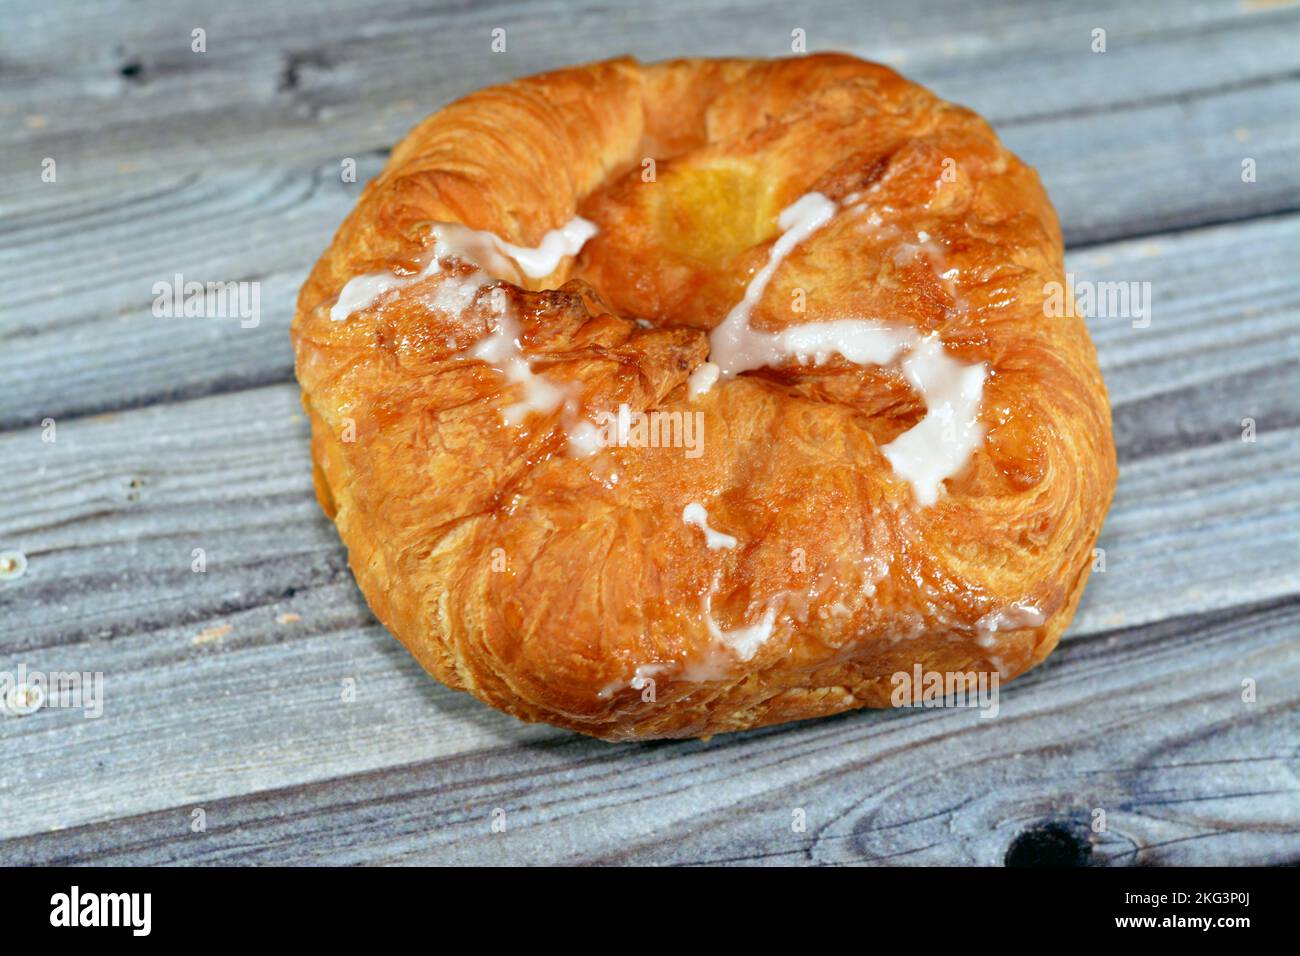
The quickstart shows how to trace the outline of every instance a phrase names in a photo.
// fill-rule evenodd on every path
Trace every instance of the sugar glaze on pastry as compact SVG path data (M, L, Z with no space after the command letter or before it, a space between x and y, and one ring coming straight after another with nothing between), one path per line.
M1064 276L1059 226L1034 173L1003 148L983 121L877 65L834 54L783 60L608 61L532 77L476 93L434 114L397 147L303 287L294 324L296 365L310 419L317 494L348 547L351 567L374 612L435 677L512 714L612 739L702 735L888 704L893 673L926 670L1023 672L1050 654L1081 596L1116 475L1108 405L1091 343L1080 319L1044 317L1044 284ZM668 445L605 447L595 436L599 415L627 411L651 417L700 416L704 452L695 459Z
M750 280L743 297L710 336L710 357L688 383L692 397L706 393L718 379L765 366L776 366L789 357L822 365L835 353L856 364L887 364L906 350L902 368L907 379L926 404L929 413L913 428L882 449L897 474L910 482L921 505L933 504L943 481L960 471L984 431L977 418L985 371L982 364L964 366L948 358L936 337L920 338L910 328L896 329L875 321L855 319L805 323L775 333L752 330L748 318L784 257L836 214L837 206L818 193L808 193L782 212L777 222L783 232L772 247L768 263ZM345 285L330 313L335 322L370 307L387 293L438 273L445 255L481 268L485 259L493 261L493 271L501 274L504 255L531 279L551 275L565 256L574 256L597 230L593 223L576 216L562 228L549 231L538 248L518 247L485 230L470 230L456 224L438 223L431 230L436 242L427 267L417 275L405 279L383 271L355 277ZM524 399L504 409L506 423L519 424L530 413L551 411L565 403L564 391L534 372L518 344L515 325L508 315L500 316L496 329L473 349L473 355L494 365L512 382L524 386ZM468 307L476 291L491 282L485 273L475 273L472 279L444 283L434 308L449 311ZM569 423L569 450L586 456L595 452L588 423Z
M774 366L792 355L802 364L810 360L822 365L835 353L856 364L887 364L905 350L904 375L926 404L928 414L913 428L882 449L896 472L910 482L920 504L934 504L942 482L960 471L984 431L977 418L985 373L984 364L962 365L945 356L942 344L934 335L922 339L910 328L896 329L870 320L842 319L793 325L779 332L755 331L750 325L750 315L782 260L800 243L828 223L838 210L835 204L819 193L808 193L782 212L777 224L784 230L772 247L768 263L751 280L742 299L710 334L710 358L723 377L766 366Z
M683 510L681 519L687 524L700 528L704 532L706 546L711 549L736 547L738 542L736 538L711 528L708 523L708 515L706 509L697 502L689 502Z

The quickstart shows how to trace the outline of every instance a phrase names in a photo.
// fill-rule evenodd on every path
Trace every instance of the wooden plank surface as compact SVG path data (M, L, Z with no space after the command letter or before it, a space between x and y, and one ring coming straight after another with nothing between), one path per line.
M2 5L0 127L0 457L8 481L0 505L0 548L20 548L31 562L24 578L0 584L0 667L104 672L104 717L54 707L0 721L0 862L289 862L996 863L1056 833L1098 864L1300 861L1300 395L1300 169L1292 160L1300 141L1300 10L1290 5L945 3L758 5L742 17L730 4L433 6L375 1L298 4L240 2L143 11L122 2L74 13L65 4ZM1151 325L1101 318L1090 323L1113 400L1122 482L1100 543L1108 555L1058 653L1005 691L996 721L962 710L857 714L697 742L613 746L510 719L433 683L371 617L353 583L334 529L317 511L286 333L296 288L361 188L338 178L339 159L356 157L363 184L412 122L451 97L510 76L594 57L783 53L795 26L807 30L810 49L841 48L882 60L991 118L1010 146L1041 170L1072 243L1067 265L1079 280L1151 282ZM154 318L151 287L179 272L192 279L261 282L261 321ZM509 53L486 53L488 30L507 28ZM208 29L209 54L190 54L189 30ZM38 181L43 157L58 158L58 184ZM1107 29L1107 53L1088 50L1093 28ZM1241 182L1242 158L1257 160L1258 182ZM44 418L57 420L57 441L40 440ZM193 548L205 550L207 571L191 570ZM1255 703L1240 698L1245 679L1258 682Z

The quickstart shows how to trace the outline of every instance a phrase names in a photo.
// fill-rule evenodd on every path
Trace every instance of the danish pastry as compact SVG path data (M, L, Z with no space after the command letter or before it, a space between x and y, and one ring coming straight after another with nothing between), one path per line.
M1064 280L1060 226L1035 173L1008 152L983 120L878 65L840 54L780 60L685 60L645 66L626 58L560 70L477 92L430 116L396 147L303 285L293 325L296 367L311 425L316 495L346 544L353 572L373 611L434 677L513 715L609 739L701 736L892 703L898 673L1019 675L1047 657L1072 618L1117 477L1108 403L1092 344L1080 318L1047 315L1048 285Z

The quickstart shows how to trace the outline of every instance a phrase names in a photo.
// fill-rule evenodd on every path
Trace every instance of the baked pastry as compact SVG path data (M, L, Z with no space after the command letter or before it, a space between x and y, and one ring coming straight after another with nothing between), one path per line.
M1052 651L1080 599L1117 476L1107 397L1084 322L1045 310L1052 283L1064 282L1060 226L1035 173L1008 152L983 120L876 64L840 54L780 60L686 60L645 66L627 58L560 70L477 92L430 116L397 146L303 286L293 326L296 367L311 425L317 496L347 545L352 571L376 615L436 678L515 716L610 739L700 736L897 702L897 674L1024 673Z

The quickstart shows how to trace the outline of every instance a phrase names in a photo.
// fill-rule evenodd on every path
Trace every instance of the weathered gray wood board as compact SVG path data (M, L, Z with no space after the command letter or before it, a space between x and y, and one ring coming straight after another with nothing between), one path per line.
M24 578L0 584L0 669L103 671L104 716L55 707L0 722L0 862L419 863L423 862L1000 863L1015 842L1057 826L1095 863L1250 863L1300 861L1300 277L1300 48L1300 8L1244 4L813 4L809 10L678 3L572 8L560 3L454 8L374 2L178 4L150 12L117 2L74 13L59 3L0 9L0 297L0 549L20 548L31 562ZM483 83L605 55L781 54L798 27L814 49L841 48L883 60L990 117L1013 148L1041 169L1073 246L1067 262L1078 280L1151 282L1150 326L1105 317L1090 321L1113 400L1122 481L1101 542L1107 555L1061 648L1042 668L1004 690L996 720L963 709L861 714L697 742L612 746L510 719L431 682L365 609L333 529L317 510L286 333L297 285L392 144L426 111ZM152 285L173 277L261 282L261 320L155 318ZM508 53L487 53L488 31L507 28ZM357 158L359 184L339 181L340 158ZM208 54L189 52L192 28L207 29ZM40 182L42 158L57 158L58 182ZM1092 29L1107 30L1107 53L1090 52ZM1244 158L1257 161L1257 182L1241 181ZM57 441L41 441L44 418L57 420ZM192 571L193 549L204 549L207 571ZM1243 419L1255 421L1256 442L1242 441ZM1257 699L1242 701L1242 681L1256 681Z

